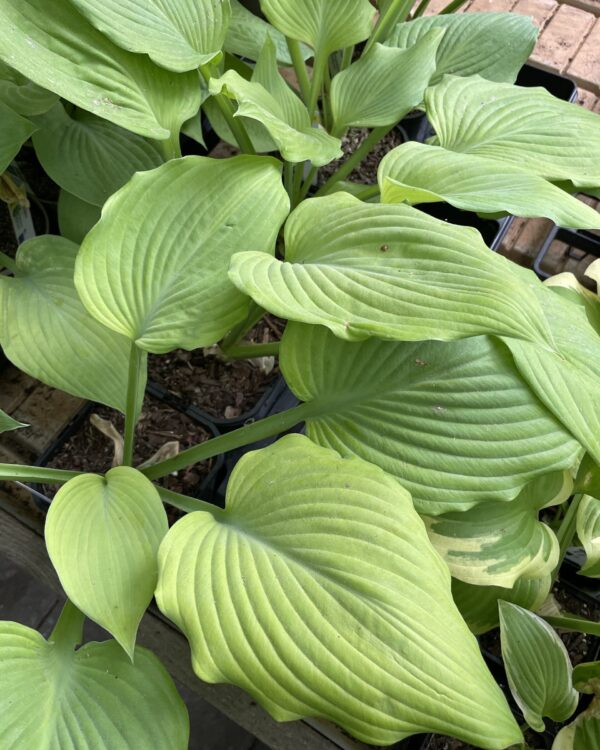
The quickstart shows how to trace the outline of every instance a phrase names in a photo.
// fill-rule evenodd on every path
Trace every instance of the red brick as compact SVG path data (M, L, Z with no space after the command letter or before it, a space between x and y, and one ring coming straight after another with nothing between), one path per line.
M585 108L593 111L600 101L597 96L593 93L587 90L582 88L578 88L578 98L577 103Z
M565 71L576 54L583 40L592 27L595 19L593 15L582 10L565 5L561 5L547 25L540 37L532 58L539 65L551 70L561 72Z
M512 250L516 255L534 258L540 250L543 243L552 228L553 224L549 219L531 219L527 221L522 231L514 243Z
M600 92L600 19L598 19L591 30L568 69L568 74L574 78L580 84L597 92Z
M566 0L567 4L572 6L577 7L590 12L597 16L600 16L600 0ZM565 0L561 0L562 3Z
M544 27L552 15L558 9L558 3L554 0L518 0L512 12L532 17L533 21L540 29Z
M504 12L510 11L515 3L515 0L474 0L469 7L469 12Z

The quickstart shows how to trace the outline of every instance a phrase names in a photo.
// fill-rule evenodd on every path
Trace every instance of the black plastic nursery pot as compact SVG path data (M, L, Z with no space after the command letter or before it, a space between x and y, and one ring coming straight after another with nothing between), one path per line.
M547 266L546 261L554 243L561 243L569 247L566 256L576 262L582 260L587 254L600 259L600 236L590 231L584 230L577 230L553 227L543 244L534 261L534 270L541 279L548 279L552 274Z
M505 235L515 218L510 215L500 219L483 218L474 212L461 210L449 204L443 203L427 203L418 205L414 207L431 216L456 225L472 227L479 231L486 245L493 251L498 251Z

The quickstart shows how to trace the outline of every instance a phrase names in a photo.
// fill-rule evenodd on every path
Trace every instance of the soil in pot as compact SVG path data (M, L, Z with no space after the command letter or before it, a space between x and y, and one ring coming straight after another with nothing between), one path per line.
M148 359L148 379L166 388L186 405L193 404L217 419L235 419L252 408L279 373L276 366L269 372L257 362L249 360L224 360L215 353L201 349L190 351L179 349L164 355L150 355ZM268 315L244 338L247 343L266 343L278 341L281 337L285 322Z

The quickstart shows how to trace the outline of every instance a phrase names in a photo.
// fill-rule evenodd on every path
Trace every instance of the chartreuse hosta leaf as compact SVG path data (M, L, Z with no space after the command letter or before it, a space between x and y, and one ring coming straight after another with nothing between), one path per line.
M516 521L512 517L518 493L529 480L548 471L570 467L578 457L580 447L536 399L519 376L507 351L497 341L480 336L457 342L397 343L373 338L359 343L345 342L321 327L289 324L283 339L280 362L285 379L298 398L322 404L322 414L307 420L307 433L314 441L348 455L356 455L385 469L410 491L418 511L430 515L466 509L484 501L505 501L482 506L482 513L514 522L528 522L528 534L537 528L535 511L527 509ZM523 558L516 567L527 569L527 551L511 549L519 537L514 528L509 547L516 559ZM485 549L481 550L481 567L492 567L493 561L484 559ZM489 542L496 528L488 530ZM503 571L506 579L512 572Z
M85 474L71 480L60 488L49 509L45 527L45 536L48 553L69 599L85 614L112 634L129 655L133 656L138 625L152 598L157 579L157 554L160 542L168 531L167 516L158 492L149 480L136 470L128 467L116 467L104 476Z
M450 150L496 159L511 163L539 176L553 180L569 180L580 186L600 184L600 118L587 110L555 98L542 88L527 88L487 81L477 75L467 78L446 76L441 83L427 90L425 94L425 104L429 118L435 129L439 145ZM572 131L579 134L575 140L571 136Z
M0 711L2 718L0 729L0 745L7 750L21 748L52 750L132 750L136 748L152 748L156 750L186 750L188 746L189 722L186 709L170 677L158 659L147 649L136 648L134 665L114 640L87 644L76 651L52 640L47 641L34 629L12 622L1 622L0 628Z
M564 502L571 494L573 483L570 473L566 471L544 475L531 481L512 502L505 503L483 504L463 512L454 512L434 518L425 519L431 541L447 563L453 577L470 584L494 586L513 587L519 578L541 578L550 574L558 564L559 550L558 540L550 528L539 520L539 511L547 506Z
M515 13L482 13L439 15L419 18L409 22L398 24L384 44L403 48L407 48L415 44L432 29L443 29L445 33L437 52L436 71L432 83L439 81L445 73L461 76L479 75L491 81L513 83L522 65L526 62L534 47L538 31L531 18Z
M249 82L234 70L228 70L218 79L210 79L209 90L212 95L223 93L237 101L236 116L256 121L263 126L283 157L290 162L298 162L309 160L316 166L322 166L342 155L339 139L332 137L322 128L313 128L307 108L278 73L274 44L268 37L258 62L261 67L261 84L257 78Z
M291 215L285 227L285 262L257 253L243 252L233 257L229 275L236 286L271 312L292 320L326 325L339 337L354 340L375 336L402 340L455 339L487 333L513 335L537 341L545 335L538 325L538 301L529 293L529 285L538 283L513 272L507 259L489 252L476 230L447 224L405 205L367 204L345 192L305 201Z
M405 50L375 44L369 53L335 76L331 84L331 106L334 119L334 133L341 135L349 127L380 127L394 124L422 101L424 92L435 69L435 54L443 35L443 30L434 29L410 48Z
M484 213L505 212L520 216L545 216L561 226L580 228L600 228L600 213L544 179L516 166L490 158L451 151L440 147L409 142L390 151L379 164L378 176L382 202L415 204L445 201L459 208Z
M2 124L0 131L0 174L2 174L20 150L24 142L28 140L32 133L36 130L36 126L30 121L20 115L0 100L0 120Z
M85 236L96 222L100 219L101 211L98 206L87 203L65 191L61 190L59 195L58 204L58 221L61 235L66 238L80 245Z
M559 637L549 624L533 613L509 602L499 601L502 654L511 691L527 722L535 730L541 732L545 727L543 716L558 722L567 720L574 712L578 702L578 695L571 682L572 668L567 650Z
M198 110L200 103L200 90L197 73L174 74L154 65L148 57L127 52L113 43L86 20L69 0L53 0L50 13L46 0L0 0L0 59L39 85L52 91L81 107L136 133L159 140L177 137L181 125Z
M272 254L279 229L289 209L289 202L281 181L281 163L266 157L242 156L222 161L201 157L188 157L172 161L152 171L137 174L105 204L100 221L86 237L79 253L75 274L75 284L85 306L94 317L109 328L128 338L147 351L162 353L180 347L191 349L214 344L247 314L249 300L228 280L227 269L231 255L239 249L251 247L256 252Z
M78 246L63 237L41 236L22 243L16 258L17 269L15 277L0 276L0 343L7 357L20 369L47 384L78 396L100 402L125 412L130 344L125 338L108 330L94 319L83 306L74 287L73 276ZM140 402L145 388L145 378L140 384Z
M84 110L74 110L69 115L61 103L57 103L50 111L36 120L40 127L33 139L36 154L45 170L58 185L87 203L102 206L106 199L120 188L137 171L144 171L158 166L164 161L156 144Z
M595 578L600 578L600 499L587 495L583 497L577 510L577 534L586 552L587 558L586 564L581 569L581 574Z
M271 23L286 36L306 43L324 56L334 51L357 43L366 39L370 34L375 10L368 0L261 0L261 9Z
M229 0L131 0L106 0L100 5L94 0L70 0L92 24L122 48L134 52L148 54L156 64L173 71L183 72L195 69L209 62L221 51L231 13Z
M42 114L52 107L58 99L57 95L38 86L5 63L0 61L0 101L19 114L26 116Z
M7 414L2 410L0 410L0 433L1 433L21 428L28 426L14 419Z
M452 602L448 570L433 549L407 492L382 470L356 459L342 459L333 451L316 446L303 436L292 435L261 451L249 453L237 464L228 485L226 509L191 513L171 528L159 551L160 578L156 594L160 609L178 625L190 641L195 672L206 682L230 682L247 690L279 721L308 716L327 717L363 741L386 745L417 732L434 731L459 737L482 748L501 748L520 741L520 733L496 684L486 670L474 640Z
M466 583L457 579L452 579L452 592L454 600L462 616L473 633L478 635L497 627L499 623L498 601L503 600L511 602L529 610L535 611L540 608L547 598L552 587L552 577L548 575L541 578L519 578L511 588L507 588L499 586L483 586Z

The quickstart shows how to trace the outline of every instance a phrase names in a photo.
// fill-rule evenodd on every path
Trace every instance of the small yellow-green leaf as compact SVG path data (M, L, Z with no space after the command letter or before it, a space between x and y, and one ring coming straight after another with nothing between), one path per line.
M600 499L587 495L582 498L577 511L577 534L585 550L587 557L585 565L581 568L580 573L583 575L594 578L600 578Z
M507 601L499 601L502 653L511 691L527 722L535 730L541 732L545 727L543 716L558 722L566 721L575 711L578 701L577 691L572 687L572 668L566 648L552 627L533 613Z
M61 487L50 506L45 527L45 537L49 555L67 595L77 608L112 634L132 659L139 622L152 598L158 574L157 554L160 543L168 529L167 517L158 492L149 480L136 470L128 467L120 467L109 470L105 477L88 473L74 478Z

